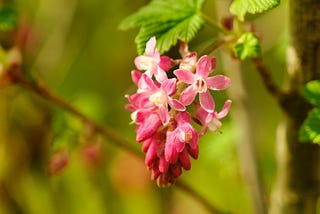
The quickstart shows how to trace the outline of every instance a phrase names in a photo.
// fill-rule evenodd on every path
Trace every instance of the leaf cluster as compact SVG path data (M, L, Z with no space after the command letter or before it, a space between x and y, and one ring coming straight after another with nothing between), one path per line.
M205 0L153 0L147 5L143 7L135 13L127 17L120 25L120 29L125 30L132 28L141 28L135 39L137 46L138 53L143 54L146 42L153 36L156 36L157 42L157 47L161 53L166 52L180 40L184 42L189 42L201 28L204 22L201 13L201 9Z
M236 57L241 60L245 60L247 58L253 58L259 56L261 50L259 38L251 32L246 32L244 33L243 33L234 45L233 47L233 51Z
M315 143L320 144L320 80L314 80L309 82L308 82L305 87L303 92L303 96L312 104L315 106L309 113L300 130L300 140L304 142L311 142Z

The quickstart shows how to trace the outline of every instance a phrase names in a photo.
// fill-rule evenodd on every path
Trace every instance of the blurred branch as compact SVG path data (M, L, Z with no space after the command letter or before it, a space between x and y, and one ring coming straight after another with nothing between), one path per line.
M202 204L210 213L217 214L225 214L228 212L223 212L217 209L217 208L213 206L202 196L188 185L185 183L181 181L177 181L175 185L185 192L190 195Z
M261 57L257 58L253 58L252 61L256 69L261 77L265 87L267 90L276 100L280 105L280 100L283 96L283 92L281 90L275 83L268 69L264 63Z
M102 126L91 119L66 101L61 98L53 93L41 83L37 81L32 81L23 76L17 67L10 70L11 76L11 79L16 83L29 90L50 102L53 103L68 112L72 114L80 119L85 123L91 125L94 130L99 133L115 145L123 149L140 158L143 158L143 154L139 151L130 145L131 143L119 135L114 131L108 127ZM180 181L176 183L176 186L184 191L200 203L207 209L212 213L216 213L219 214L224 212L218 210L215 206L210 203L203 197L194 189L185 183Z

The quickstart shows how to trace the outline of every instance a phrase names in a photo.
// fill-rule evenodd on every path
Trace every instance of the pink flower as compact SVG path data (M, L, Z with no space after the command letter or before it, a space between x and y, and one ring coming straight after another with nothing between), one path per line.
M185 56L183 58L179 66L179 69L186 70L190 72L194 72L196 68L197 58L197 53L193 52L192 52L190 53L189 53Z
M168 162L173 163L177 162L178 158L182 159L182 163L190 162L186 156L185 153L186 151L188 154L186 146L190 147L191 150L197 150L198 146L198 136L197 132L192 126L190 123L190 119L191 117L189 113L185 112L179 112L176 117L177 124L176 128L172 131L168 131L166 141L164 155L165 153L165 157ZM187 163L185 168L189 168Z
M197 117L198 117L205 128L209 128L209 130L214 131L216 131L222 124L220 120L221 119L225 117L228 113L230 106L232 102L231 100L227 100L224 105L222 109L219 113L217 112L208 113L207 111L200 107L197 108L196 113Z
M158 82L163 82L163 81L168 79L165 71L171 68L172 64L170 58L166 56L160 56L160 52L156 47L156 39L157 38L153 37L147 42L145 52L146 55L142 55L135 58L135 63L136 67L140 70L145 70L145 74L152 78L153 74Z
M176 89L176 80L175 78L169 79L163 81L160 86L154 82L151 78L144 74L143 74L139 82L140 85L143 89L142 93L144 97L148 97L148 101L154 106L158 107L159 116L163 124L167 124L169 122L170 118L168 110L168 105L172 108L179 111L183 111L185 110L185 106L179 101L170 97L175 93ZM140 81L144 82L140 84Z
M161 121L158 115L155 111L146 110L146 111L140 110L142 111L138 111L136 115L136 133L137 131L136 140L137 142L141 142L153 136L161 125Z
M231 81L228 77L221 75L216 75L211 77L207 77L212 71L215 67L216 61L215 57L211 59L208 55L203 55L199 60L196 66L196 73L194 74L188 70L180 69L175 70L174 73L180 81L190 84L185 90L181 93L180 100L183 104L187 106L193 102L195 98L197 93L199 93L200 104L207 112L212 113L214 110L215 104L213 98L208 90L208 89L215 90L221 90L225 89L229 86Z

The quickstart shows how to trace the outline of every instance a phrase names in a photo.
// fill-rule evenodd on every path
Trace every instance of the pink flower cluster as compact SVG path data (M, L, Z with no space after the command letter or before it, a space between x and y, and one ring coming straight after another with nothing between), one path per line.
M208 76L215 69L216 59L205 55L198 60L196 52L189 52L187 47L184 43L179 50L183 59L174 60L166 56L161 56L159 51L156 47L156 40L153 36L146 44L145 55L136 57L135 62L136 67L143 73L136 70L132 70L132 77L133 81L138 87L137 92L131 95L126 95L129 102L125 107L132 112L131 116L132 120L136 125L136 142L143 142L142 150L146 153L145 163L147 167L152 173L151 178L157 180L158 186L167 186L173 183L182 173L182 169L189 170L191 167L190 156L197 160L199 151L198 141L200 136L204 134L208 129L215 131L222 125L220 119L227 115L232 100L227 100L224 105L221 112L215 112L215 102L209 90L225 90L230 84L230 79L222 75ZM200 124L201 126L200 130L196 130L192 124L191 119ZM195 107L193 116L187 108L187 107L193 103ZM196 102L196 94L199 94L199 104ZM179 65L172 73L173 67Z

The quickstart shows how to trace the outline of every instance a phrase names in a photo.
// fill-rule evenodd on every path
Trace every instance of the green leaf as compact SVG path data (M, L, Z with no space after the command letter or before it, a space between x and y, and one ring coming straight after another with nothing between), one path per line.
M259 56L261 48L260 47L260 43L258 38L253 33L249 32L243 34L242 35L237 41L233 47L233 50L237 58L241 59L239 60L244 60L247 58L251 58Z
M11 30L17 28L17 14L15 10L11 8L1 8L0 11L0 30L2 31L6 31Z
M244 17L247 12L253 14L261 13L271 9L274 8L280 4L280 0L234 0L231 5L230 8L230 12L235 15L237 15L240 20L243 21L244 19Z
M153 36L156 36L157 42L157 47L161 53L167 51L180 40L185 42L189 42L201 28L204 22L201 14L201 10L204 0L152 0L147 6L143 7L138 11L125 19L120 25L120 29L126 30L132 28L140 27L140 30L135 40L139 54L144 53L145 45L148 40Z
M309 82L308 82L305 87L303 91L303 95L310 103L320 107L320 81L318 80L314 80Z
M307 141L315 143L320 144L320 108L314 108L314 109L310 111L307 118L304 122L300 130L300 135L299 137L301 142L307 142Z

